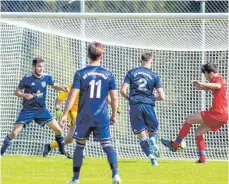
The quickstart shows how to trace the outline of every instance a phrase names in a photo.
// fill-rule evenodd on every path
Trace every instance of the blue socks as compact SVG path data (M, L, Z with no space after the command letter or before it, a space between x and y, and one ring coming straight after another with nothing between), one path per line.
M73 174L74 172L73 180L75 180L79 179L80 170L83 162L83 151L85 147L85 144L81 144L77 142L76 145L76 146L73 157Z
M143 138L141 139L139 138L140 145L144 153L145 153L148 158L151 153L150 146L149 146L147 138Z
M1 148L1 156L3 156L3 155L7 149L10 145L12 141L13 140L9 138L8 135L7 135L4 140L3 143L2 147Z
M156 141L157 144L158 142L158 136L157 132L152 132L152 134L148 136L150 137L148 138L154 137Z
M182 141L182 139L178 137L175 139L176 143L177 141L180 145Z
M118 169L117 158L117 154L112 146L110 142L105 142L107 143L101 143L101 145L104 151L107 155L107 158L111 168L112 172L112 177L114 177L117 173L118 175Z
M64 143L64 139L63 135L56 135L55 138L56 142L57 141L59 148L59 150L61 154L65 154Z

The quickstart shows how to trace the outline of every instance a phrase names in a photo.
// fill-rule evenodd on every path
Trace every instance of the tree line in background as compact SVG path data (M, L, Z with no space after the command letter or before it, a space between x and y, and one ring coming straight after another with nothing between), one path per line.
M94 12L98 12L103 13L103 12L124 13L181 13L195 13L200 12L201 2L199 1L186 1L188 0L180 1L148 1L150 0L144 1L133 1L121 0L107 1L103 0L95 1L89 1L85 0L85 10L83 11L90 13ZM33 0L27 1L29 0L20 0L16 1L10 0L1 0L1 11L4 12L81 12L81 3L84 1L76 0L77 1L70 0L66 0L62 1L58 0L36 0L38 1ZM205 9L206 13L227 13L229 9L228 6L228 1L206 1Z

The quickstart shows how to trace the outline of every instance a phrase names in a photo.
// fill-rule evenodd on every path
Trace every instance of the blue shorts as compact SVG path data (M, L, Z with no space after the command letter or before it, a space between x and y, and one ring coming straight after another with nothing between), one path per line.
M19 115L17 119L15 124L19 124L23 123L24 125L24 127L33 121L33 120L42 127L47 123L54 119L54 118L48 110L47 108L40 108L34 109L22 108L22 109L19 113Z
M158 129L158 122L154 108L154 106L147 104L137 104L133 105L130 105L130 120L132 129L135 135L136 134L137 134L145 130L145 129L152 132L156 132Z
M76 124L76 128L73 134L73 138L77 139L78 140L88 140L91 133L93 132L93 137L94 141L107 141L111 140L110 127L110 125L100 126L92 126L89 124Z

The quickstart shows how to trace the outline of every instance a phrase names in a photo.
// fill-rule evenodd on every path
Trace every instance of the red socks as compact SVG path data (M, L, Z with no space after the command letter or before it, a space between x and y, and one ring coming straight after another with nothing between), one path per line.
M200 161L205 161L206 158L205 153L205 143L203 135L199 135L201 136L197 136L195 137L197 145L198 151L199 151Z
M176 148L178 148L180 143L181 143L181 142L183 138L187 136L192 126L192 125L187 122L185 122L179 132L177 138L173 143L173 146ZM181 141L177 141L180 140L181 140Z

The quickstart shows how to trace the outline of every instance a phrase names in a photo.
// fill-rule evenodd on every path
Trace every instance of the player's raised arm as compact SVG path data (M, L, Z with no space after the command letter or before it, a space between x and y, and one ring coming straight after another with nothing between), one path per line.
M54 85L51 85L52 88L58 91L64 91L68 92L69 90L67 86L65 86L63 87L56 83L52 84Z
M201 66L201 71L205 76L205 77L207 81L208 79L209 83L201 82L197 80L190 81L195 85L196 89L201 90L219 90L224 82L220 77L218 77L218 68L215 64L209 63ZM217 77L215 77L216 75Z
M201 82L197 80L192 80L194 81L190 81L195 85L196 89L201 90L216 90L220 89L222 85L220 84L222 83L216 83L218 82L214 83L207 83Z

